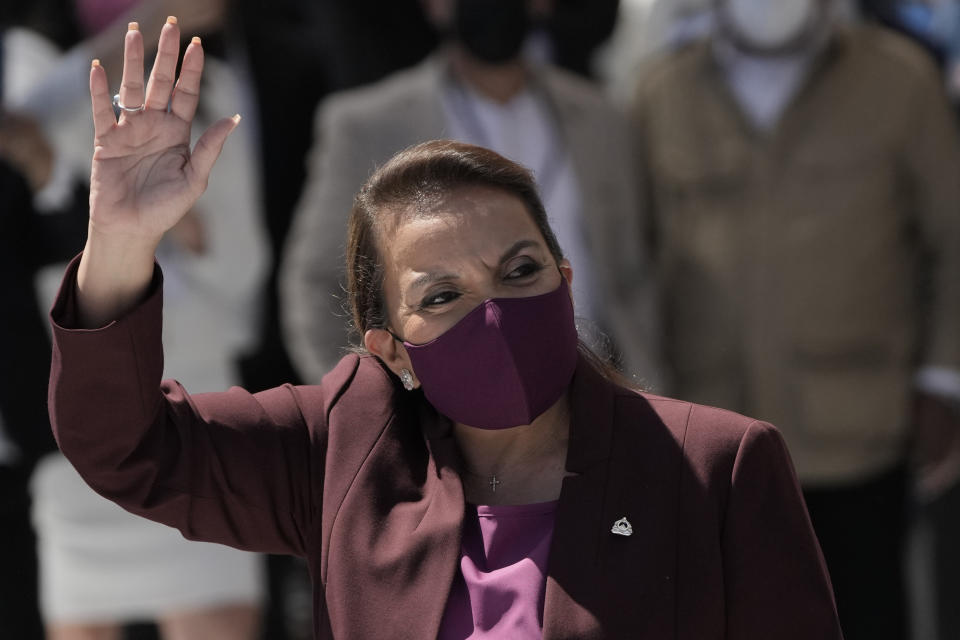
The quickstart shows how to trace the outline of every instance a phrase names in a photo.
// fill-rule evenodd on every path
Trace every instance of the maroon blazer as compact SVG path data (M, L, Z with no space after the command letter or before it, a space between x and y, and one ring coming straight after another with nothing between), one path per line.
M253 395L237 387L223 393L190 395L174 381L162 381L161 278L158 271L148 298L124 318L98 330L77 330L75 319L75 261L52 311L55 341L50 390L51 417L61 449L95 490L135 513L178 528L186 538L227 544L242 549L305 556L314 586L315 638L362 639L435 638L458 563L465 496L457 472L459 461L449 422L433 413L420 394L404 392L375 357L348 356L317 386L285 386ZM544 638L684 640L833 640L841 637L829 581L782 438L772 426L728 412L634 392L614 385L581 361L571 387L572 419L567 467L572 474L563 482L549 562L544 615ZM633 525L633 536L613 535L610 527L624 515Z

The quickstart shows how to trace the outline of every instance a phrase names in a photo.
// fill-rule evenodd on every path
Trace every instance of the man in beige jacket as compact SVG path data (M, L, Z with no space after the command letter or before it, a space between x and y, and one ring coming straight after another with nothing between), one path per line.
M840 25L832 20L830 0L718 0L716 33L711 39L673 53L646 71L632 109L645 159L643 174L653 215L663 300L666 361L672 368L675 395L759 416L780 426L788 442L834 582L847 640L901 638L906 631L899 555L903 536L907 446L917 422L916 405L931 414L960 393L960 156L956 129L934 67L913 45L879 29Z

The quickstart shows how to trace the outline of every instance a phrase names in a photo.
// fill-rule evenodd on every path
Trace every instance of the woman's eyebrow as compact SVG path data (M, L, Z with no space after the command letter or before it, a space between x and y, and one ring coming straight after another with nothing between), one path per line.
M439 281L452 281L459 280L460 276L454 273L433 272L422 274L414 279L409 286L409 290L415 290ZM529 239L525 239L516 242L508 249L504 252L499 261L500 266L508 261L525 248L541 246L537 241Z
M518 253L524 249L531 247L537 247L540 245L537 241L530 239L526 239L515 242L501 257L499 262L500 266L512 258Z
M434 272L432 273L424 273L413 280L409 286L410 290L421 288L438 281L451 280L458 280L461 276L451 273Z

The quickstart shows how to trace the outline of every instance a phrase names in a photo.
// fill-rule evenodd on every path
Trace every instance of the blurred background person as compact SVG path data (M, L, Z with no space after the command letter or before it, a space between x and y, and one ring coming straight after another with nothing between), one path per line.
M50 357L50 345L34 286L34 275L42 265L64 260L75 254L76 246L72 241L85 226L86 213L82 210L69 210L40 216L34 211L33 196L49 179L53 154L43 135L33 121L2 111L3 66L0 62L0 235L0 297L4 302L4 310L0 317L0 485L0 535L4 544L0 559L0 636L29 640L44 638L39 609L36 546L35 535L30 520L29 479L36 461L56 448L49 427L46 405L47 374L43 371ZM0 59L4 48L4 33L0 28Z
M27 490L29 475L36 458L54 448L52 440L27 443L26 439L38 440L48 432L45 395L46 381L41 369L50 348L33 287L32 261L19 252L24 235L18 227L30 225L27 219L33 216L30 188L22 173L10 164L4 152L8 136L4 114L0 113L0 200L3 204L0 220L0 291L6 309L0 316L0 333L2 340L0 363L0 448L0 529L3 533L3 551L0 555L0 630L28 640L43 637L36 593L37 589L35 539L29 520L30 504ZM32 247L27 249L31 257L35 254Z
M223 547L185 541L176 530L143 522L93 493L58 453L41 459L32 478L34 519L39 537L42 610L49 638L119 638L123 624L139 620L156 620L163 638L257 638L263 581L259 557ZM232 145L226 166L212 176L208 192L157 255L167 273L168 298L164 321L164 341L168 346L167 368L199 388L214 389L239 382L235 361L241 351L251 348L258 326L259 295L270 254L262 227L254 127ZM38 34L24 30L8 30L3 41L9 104L37 116L88 111L87 99L70 84L55 86L49 81L72 64L75 53L96 47L96 28L123 32L114 22L141 8L148 18L164 8L160 2L97 2L78 0L74 8L88 38L64 58ZM236 104L251 104L241 72L224 57L224 7L221 3L219 18L205 13L206 85L197 118L210 123ZM90 146L93 137L88 124L58 115L66 124L48 128L59 166L51 183L33 199L44 204L56 199L57 180L87 173L88 161L73 164L74 150ZM77 234L73 252L82 248L83 234ZM150 26L158 32L163 20ZM121 51L122 37L113 46Z
M68 259L77 252L76 238L86 231L85 191L78 188L77 198L62 209L37 216L32 197L50 182L55 156L43 132L32 119L7 109L6 37L10 26L31 20L23 5L0 5L0 275L0 295L5 303L0 319L0 449L0 535L3 550L0 554L0 636L28 640L44 638L38 595L36 540L30 519L31 501L28 489L30 476L36 461L56 448L50 430L46 409L47 363L50 358L50 343L34 286L34 276L43 265Z
M960 430L951 404L960 392L960 143L937 70L916 46L884 30L841 23L832 0L717 0L713 36L667 55L645 71L632 110L645 163L640 179L647 187L663 300L666 358L676 382L672 392L706 403L755 414L781 425L805 488L808 507L833 579L841 621L847 640L907 637L902 555L907 516L907 460L912 442L925 478L934 483Z
M915 616L914 631L918 640L929 638L948 640L960 637L960 608L956 605L960 594L960 548L956 543L960 534L960 447L951 447L948 442L931 441L928 446L953 452L942 456L947 461L937 465L937 474L925 474L926 480L916 487L909 567L914 585ZM955 114L960 115L960 0L860 0L859 4L865 18L882 24L912 39L927 51L941 70L949 98L952 102ZM953 411L960 411L960 404L953 397Z
M613 338L606 351L621 355L628 369L650 379L655 375L651 344L653 313L652 285L641 248L640 206L634 176L635 160L626 121L588 83L550 64L531 60L549 56L550 47L542 45L545 31L534 26L551 23L552 2L436 0L425 3L431 20L446 37L442 49L422 63L368 87L332 96L318 110L308 182L298 207L284 259L281 281L285 338L303 379L314 383L338 361L348 343L348 328L340 301L343 254L343 230L354 194L373 168L399 150L423 140L446 137L489 147L533 169L562 246L579 272L573 286L577 315ZM591 12L584 9L585 23Z
M605 88L616 104L627 106L635 95L637 79L643 75L643 68L657 57L709 36L715 28L715 0L624 0L621 4L614 32L609 41L602 46L595 57L593 65ZM855 0L834 0L832 11L839 19L852 20L858 15ZM866 2L887 0L861 0Z

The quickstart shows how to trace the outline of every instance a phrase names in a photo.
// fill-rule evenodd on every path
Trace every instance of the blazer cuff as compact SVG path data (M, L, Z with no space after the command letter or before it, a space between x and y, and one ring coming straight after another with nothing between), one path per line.
M161 269L155 260L153 276L143 298L138 304L121 316L101 327L94 329L86 329L80 328L78 319L79 315L77 303L77 274L82 254L78 254L68 264L57 295L50 311L50 319L55 335L59 332L97 332L108 328L127 317L141 315L145 313L152 313L155 307L162 307L163 274Z

